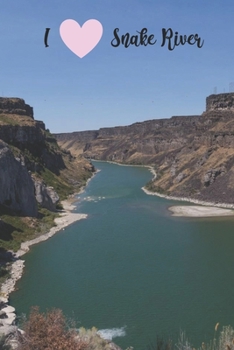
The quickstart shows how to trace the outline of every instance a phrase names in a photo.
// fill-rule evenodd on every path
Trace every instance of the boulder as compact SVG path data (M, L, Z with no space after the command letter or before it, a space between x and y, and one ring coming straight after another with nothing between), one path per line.
M7 316L6 317L6 312L2 310L0 310L0 319L6 318Z
M17 326L9 326L5 325L7 326L1 326L0 329L0 334L2 334L6 336L9 336L10 334L14 334L16 333L18 329Z
M35 188L35 194L37 202L43 207L51 211L56 211L56 206L59 201L59 197L57 193L53 188L53 187L46 186L46 184L42 181L37 179L33 179Z

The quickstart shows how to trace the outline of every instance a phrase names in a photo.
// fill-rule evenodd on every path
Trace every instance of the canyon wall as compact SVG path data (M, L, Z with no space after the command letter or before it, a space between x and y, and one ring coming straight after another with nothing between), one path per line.
M206 111L200 115L192 116L174 116L169 119L156 119L121 127L103 128L97 130L54 135L60 145L75 154L82 154L88 158L111 161L129 164L135 164L152 165L157 170L157 179L148 184L150 190L176 196L183 196L208 201L234 203L234 92L225 94L213 95L206 98Z
M77 159L71 156L70 152L61 150L52 134L45 128L45 124L41 121L35 120L33 114L33 108L27 104L20 98L6 98L0 97L0 214L6 210L11 211L16 215L37 217L38 213L38 205L51 211L55 211L60 197L56 191L59 191L61 196L64 197L73 191L74 184L81 185L86 178L90 176L93 169L89 162L83 158Z

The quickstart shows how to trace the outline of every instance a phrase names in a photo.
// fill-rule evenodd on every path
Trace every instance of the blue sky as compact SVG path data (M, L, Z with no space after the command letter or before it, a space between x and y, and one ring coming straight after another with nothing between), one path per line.
M52 0L43 1L30 0L9 0L1 3L0 22L0 42L1 46L0 63L0 95L7 97L21 97L34 108L35 119L43 120L52 133L97 129L103 127L126 125L145 120L161 118L169 118L174 115L186 115L201 114L205 109L205 98L214 92L216 86L218 93L229 92L229 83L234 81L234 24L233 20L234 6L233 0L157 0ZM103 35L98 45L87 55L81 59L69 50L60 38L59 29L61 23L67 19L74 19L81 25L89 19L98 19L103 25ZM121 35L127 32L135 36L142 28L147 27L149 34L154 34L157 44L150 46L111 47L111 41L114 37L113 32L117 26ZM162 36L162 28L172 28L173 32L177 31L182 35L198 34L204 41L203 47L198 49L196 45L177 46L173 51L161 46ZM48 38L49 48L44 47L44 34L47 27L51 28Z

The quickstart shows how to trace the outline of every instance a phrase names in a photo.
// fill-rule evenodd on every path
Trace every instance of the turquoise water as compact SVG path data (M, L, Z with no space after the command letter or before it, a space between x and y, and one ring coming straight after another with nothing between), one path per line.
M193 345L197 346L213 337L215 324L219 321L221 325L234 325L234 281L233 277L234 263L233 247L234 243L234 220L230 218L196 219L171 217L168 206L182 203L147 195L140 189L153 176L147 168L122 166L101 162L95 162L95 167L101 170L89 183L84 193L80 196L76 211L88 214L88 218L75 223L46 241L35 246L24 257L26 264L23 277L17 284L18 290L11 295L11 304L17 309L18 314L27 313L32 305L39 305L42 311L52 307L61 308L67 316L76 320L78 326L90 327L95 326L106 333L119 336L113 339L121 347L133 346L135 350L145 349L150 342L154 342L157 336L171 337L176 340L181 329L185 330Z

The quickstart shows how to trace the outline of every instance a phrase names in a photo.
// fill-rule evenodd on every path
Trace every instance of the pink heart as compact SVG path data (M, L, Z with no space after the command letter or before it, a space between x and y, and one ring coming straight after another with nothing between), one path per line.
M60 35L63 41L68 48L79 57L81 58L88 54L92 49L97 45L101 38L103 33L103 28L101 23L95 19L91 19L85 22L82 27L76 21L71 19L67 19L61 23L60 28Z

